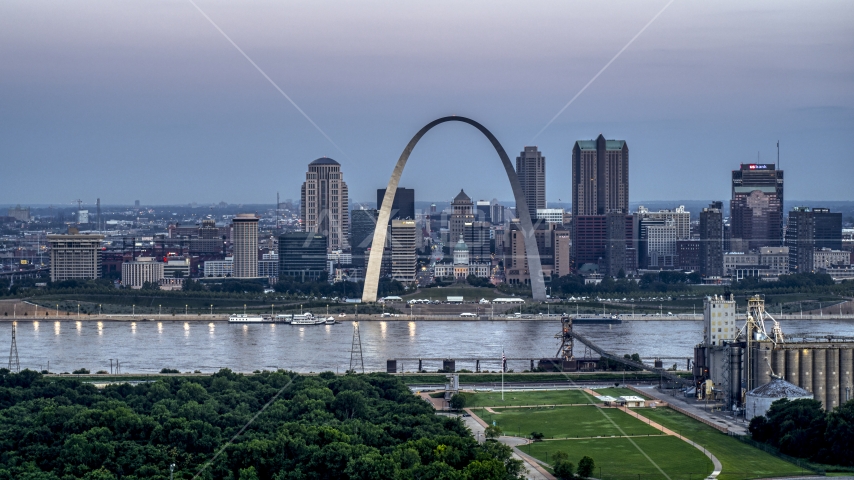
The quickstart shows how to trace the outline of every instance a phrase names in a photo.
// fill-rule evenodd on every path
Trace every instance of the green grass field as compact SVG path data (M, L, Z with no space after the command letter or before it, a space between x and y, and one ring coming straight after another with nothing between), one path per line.
M660 435L660 431L619 410L610 408L599 409L593 406L577 406L575 407L563 407L532 409L506 409L496 410L497 414L492 414L484 409L477 409L473 411L490 425L494 422L508 435L530 436L533 431L542 433L548 438L612 436L631 435Z
M416 293L401 296L406 300L415 299L426 299L446 301L448 296L462 296L466 302L471 301L479 301L482 297L489 300L502 297L508 297L509 295L503 293L494 288L489 288L466 286L450 286L448 287L442 287L424 288Z
M592 457L596 466L594 476L603 480L634 479L648 480L665 478L661 473L639 449L648 455L672 480L693 479L698 480L703 478L713 471L713 464L702 452L683 441L671 436L659 437L623 438L609 438L582 440L566 440L538 442L522 447L523 451L545 462L550 463L555 452L560 451L567 453L570 461L576 464L584 455Z
M642 414L664 426L680 433L705 447L722 462L723 469L722 473L718 478L725 480L746 479L793 475L804 473L809 474L795 465L731 438L708 426L672 410L660 408L658 409L644 409Z
M471 395L470 400L467 406L472 407L491 406L512 406L578 404L586 404L591 403L587 396L581 390L548 390L546 391L525 391L505 392L503 402L501 398L502 396L501 391L478 393Z

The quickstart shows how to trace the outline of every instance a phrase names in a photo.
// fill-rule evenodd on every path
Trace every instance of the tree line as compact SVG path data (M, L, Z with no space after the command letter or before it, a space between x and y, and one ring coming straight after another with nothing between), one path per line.
M224 369L209 377L169 377L138 385L114 384L100 389L76 379L49 377L28 370L15 375L4 369L0 371L0 479L58 480L169 479L172 464L175 478L251 480L258 479L439 479L476 480L521 478L522 463L511 458L510 448L496 442L478 443L459 419L436 416L431 405L414 395L400 380L385 374L337 376L329 371L312 377L281 371L245 376Z
M809 399L800 399L796 400L780 399L772 404L766 415L754 417L750 422L749 430L753 439L770 445L787 455L829 465L854 466L854 399L847 401L831 411L824 411L820 401Z

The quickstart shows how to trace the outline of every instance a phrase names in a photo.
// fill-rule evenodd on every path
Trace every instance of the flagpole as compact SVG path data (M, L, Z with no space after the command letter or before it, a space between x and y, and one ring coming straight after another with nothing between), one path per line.
M502 347L502 371L501 375L502 389L502 403L504 400L504 373L506 362L504 350Z

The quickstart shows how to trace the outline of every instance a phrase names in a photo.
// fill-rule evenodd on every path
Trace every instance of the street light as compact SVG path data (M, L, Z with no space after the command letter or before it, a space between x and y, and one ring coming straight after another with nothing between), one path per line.
M189 315L188 314L188 306L189 305L185 304L185 316Z
M212 309L213 305L211 303L210 308L210 314L212 317Z
M158 306L159 308L159 317L162 317L162 305L159 304Z
M135 304L133 304L132 307L132 316L136 317L135 316Z
M99 304L99 317L101 314L102 306L103 305Z

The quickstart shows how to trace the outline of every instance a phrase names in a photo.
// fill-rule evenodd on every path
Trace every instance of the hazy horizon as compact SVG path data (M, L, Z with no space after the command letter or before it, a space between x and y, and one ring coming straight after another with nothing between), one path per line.
M854 129L854 3L826 2L604 2L519 4L487 2L404 4L373 1L339 4L307 2L237 4L206 0L190 1L122 2L84 0L77 2L9 1L0 6L0 154L3 164L0 201L5 204L72 204L77 198L92 206L98 196L104 205L213 203L234 198L248 204L298 198L308 162L325 155L340 161L351 199L372 199L387 182L397 158L413 134L434 118L455 114L476 119L495 134L513 160L525 145L537 145L546 157L548 202L571 200L571 149L574 141L604 136L628 141L631 202L730 198L730 172L742 163L775 163L778 139L787 198L813 198L822 201L848 200L854 171L854 155L846 140ZM463 187L473 199L512 198L508 182L489 143L468 125L446 124L431 131L415 149L400 184L429 194L421 198L450 199ZM206 19L205 14L305 112L305 117ZM535 140L537 134L624 47L622 54Z

